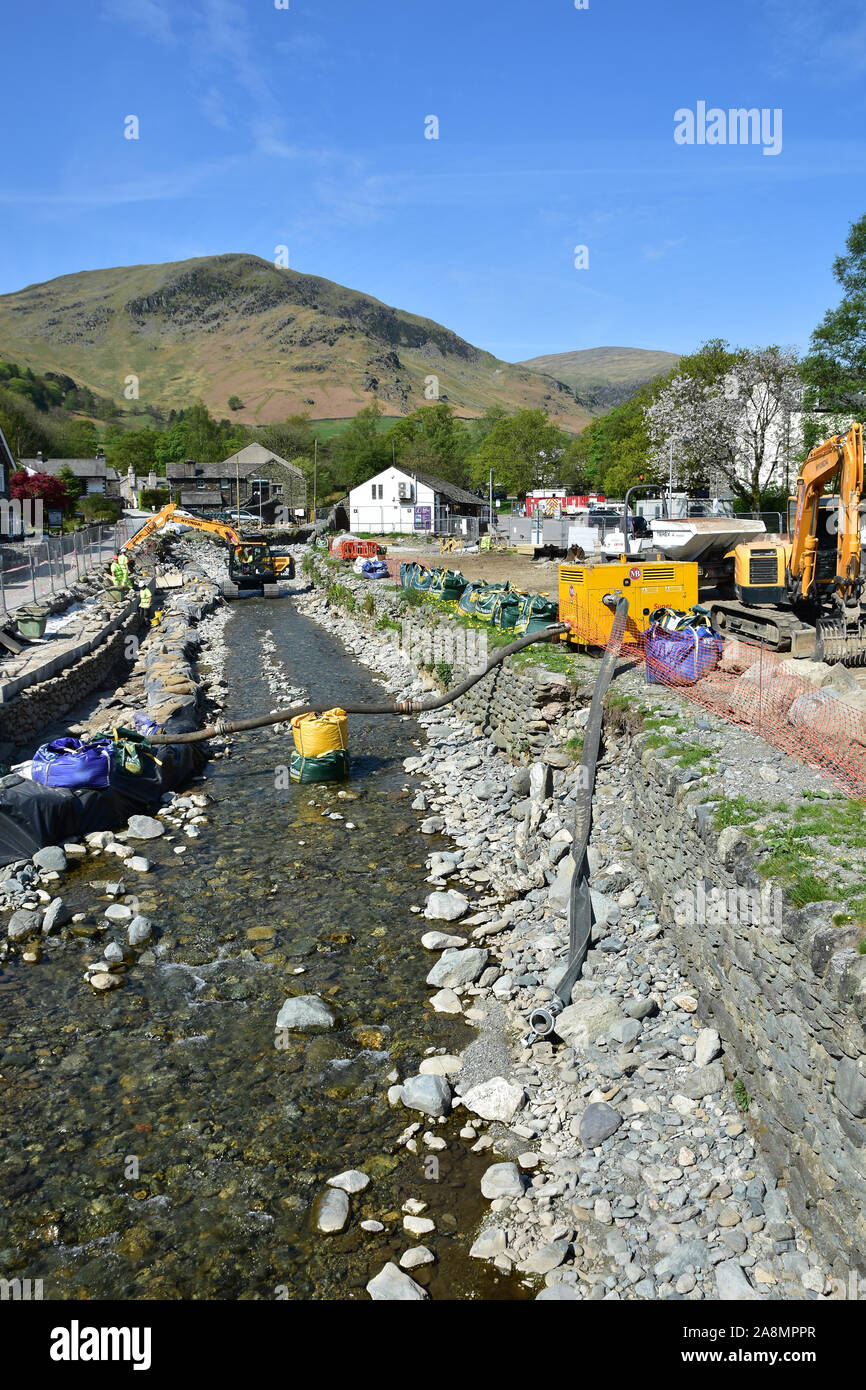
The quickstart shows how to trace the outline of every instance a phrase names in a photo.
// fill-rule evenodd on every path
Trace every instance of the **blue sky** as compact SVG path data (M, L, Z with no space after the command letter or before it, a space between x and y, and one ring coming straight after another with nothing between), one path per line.
M331 278L444 324L507 360L605 344L688 351L712 335L740 344L807 345L810 331L839 296L830 271L851 221L866 213L866 11L858 0L733 0L711 6L690 0L590 0L585 11L564 0L290 0L287 10L266 0L43 0L37 5L7 6L3 18L6 139L0 179L0 293L82 269L247 250L273 260L276 246L288 245L291 268ZM676 145L674 112L708 106L782 109L783 150L767 157L759 146ZM139 117L140 139L124 139L126 116ZM589 248L589 269L574 268L575 246ZM425 117L439 120L439 140L425 140Z

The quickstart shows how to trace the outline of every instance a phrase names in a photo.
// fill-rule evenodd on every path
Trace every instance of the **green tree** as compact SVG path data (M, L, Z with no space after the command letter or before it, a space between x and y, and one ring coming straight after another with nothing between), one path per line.
M381 407L375 399L371 405L364 408L356 415L349 426L338 436L332 445L330 461L336 481L347 490L358 485L381 471L391 463L392 457L391 447L377 425L383 415Z
M82 482L65 463L58 472L58 478L65 488L67 509L70 514L75 512L77 504L81 496L82 488Z
M514 494L524 494L535 485L547 485L554 480L567 440L559 429L550 422L546 412L540 409L519 409L514 415L499 419L469 461L471 477L476 486L487 486L491 468L494 475L494 483Z
M156 455L160 439L161 432L150 429L129 431L113 431L110 440L107 434L105 448L107 464L121 474L125 474L131 464L136 474L144 474L152 470L156 473L164 474L165 466L164 462L157 465Z
M264 426L256 433L256 440L274 453L287 460L308 455L312 460L316 436L307 414L294 414L282 422Z
M842 429L852 416L862 418L866 404L866 214L850 226L846 242L847 254L837 257L833 266L834 277L844 293L838 307L828 311L812 335L809 352L800 365L805 386L803 405L806 412L829 412L836 420L815 416L807 419L804 430L804 443L807 451L823 438Z
M386 443L394 446L394 456L404 466L430 472L457 485L465 486L469 479L467 463L470 446L469 434L463 423L456 418L450 405L442 401L422 407L397 421L385 434Z
M91 458L95 456L99 441L97 429L91 420L75 420L63 426L55 445L56 457Z
M244 408L244 403L237 395L233 395L228 398L227 406L228 405L229 410L236 411Z

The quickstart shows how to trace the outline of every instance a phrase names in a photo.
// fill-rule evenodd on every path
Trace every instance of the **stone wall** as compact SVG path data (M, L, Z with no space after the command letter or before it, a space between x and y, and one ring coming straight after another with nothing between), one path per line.
M576 694L568 679L541 666L517 666L511 658L507 660L455 702L456 709L467 721L480 728L502 750L517 758L527 754L536 757L550 746L550 728L569 710Z
M725 1065L731 1079L740 1079L750 1099L748 1120L781 1185L786 1186L793 1211L840 1273L855 1267L866 1273L866 957L856 950L863 929L833 926L829 905L820 902L797 911L755 872L751 840L739 828L715 829L713 805L700 803L707 794L693 790L637 736L628 752L635 802L625 818L635 860L645 874L656 906L699 993L699 1017L717 1029L725 1044Z
M127 609L115 628L96 646L57 674L28 686L12 699L3 702L0 712L0 737L5 742L22 745L35 738L46 725L59 718L99 687L108 684L128 658L127 638L140 632L143 625L137 606L133 602Z

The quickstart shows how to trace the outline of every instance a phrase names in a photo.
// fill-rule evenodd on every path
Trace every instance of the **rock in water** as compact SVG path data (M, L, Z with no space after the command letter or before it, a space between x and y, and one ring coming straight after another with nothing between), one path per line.
M481 1192L484 1197L491 1200L501 1197L518 1198L523 1195L523 1181L519 1170L514 1163L504 1162L495 1164L488 1168L483 1175L481 1181Z
M64 872L67 867L67 858L62 848L58 846L47 846L38 850L33 856L33 863L45 871Z
M348 1170L327 1180L329 1187L340 1189L348 1193L355 1193L365 1190L371 1181L368 1175L358 1170Z
M150 920L142 915L136 915L127 927L127 938L130 945L135 946L142 945L152 937L152 926Z
M589 1105L584 1112L579 1123L579 1136L582 1143L587 1149L595 1148L613 1135L623 1123L623 1118L617 1110L606 1102L596 1102Z
M7 927L8 938L13 941L23 940L37 932L40 926L40 919L38 913L24 909L17 909L10 918Z
M134 815L129 819L127 832L129 838L139 840L148 840L157 838L165 834L165 828L162 822L152 817L141 815Z
M333 1234L342 1232L347 1224L349 1215L349 1198L345 1191L335 1188L328 1188L316 1201L314 1212L316 1226L319 1231L326 1234Z
M424 914L429 919L452 921L456 920L465 915L469 907L469 900L462 894L453 889L446 892L434 892L429 896Z
M438 988L459 988L474 982L481 974L487 963L489 952L484 948L473 947L463 950L447 950L432 968L425 979L428 984Z
M465 1107L485 1120L509 1123L523 1106L525 1097L523 1088L512 1084L502 1077L497 1077L471 1088L462 1098Z
M430 1074L422 1074L409 1077L403 1082L401 1098L405 1107L436 1117L446 1115L450 1109L451 1095L451 1088L443 1076Z
M426 1247L422 1245L408 1249L400 1258L400 1267L407 1270L417 1268L435 1261L435 1255Z
M418 1301L430 1297L426 1291L393 1263L388 1261L379 1274L366 1284L367 1291L373 1301Z
M335 1023L335 1016L327 1004L320 997L313 995L288 997L279 1012L276 1022L276 1029L294 1029L303 1031L332 1028Z

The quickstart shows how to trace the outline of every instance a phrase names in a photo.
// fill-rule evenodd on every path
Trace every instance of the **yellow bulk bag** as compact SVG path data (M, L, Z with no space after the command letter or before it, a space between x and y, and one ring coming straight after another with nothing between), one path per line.
M291 721L296 751L304 757L317 757L337 751L347 751L347 716L345 711L340 708L334 708L320 716L312 713L293 717Z

